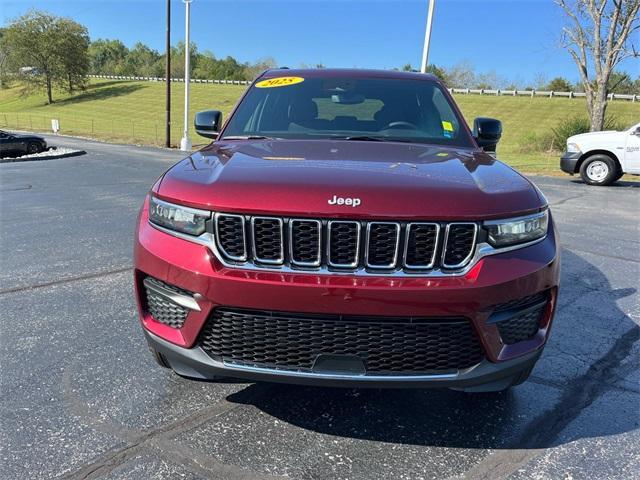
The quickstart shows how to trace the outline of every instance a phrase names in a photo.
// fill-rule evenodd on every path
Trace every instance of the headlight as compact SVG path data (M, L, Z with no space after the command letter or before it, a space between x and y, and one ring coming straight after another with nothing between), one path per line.
M570 153L580 153L581 151L579 145L575 143L567 143L567 152Z
M175 231L191 235L198 236L205 232L206 228L206 221L211 217L211 213L206 211L191 208L162 201L152 196L149 203L149 220L155 224Z
M503 247L532 241L546 236L548 225L548 209L543 212L523 217L492 221L488 221L484 222L484 226L488 233L488 240L491 245L495 247Z

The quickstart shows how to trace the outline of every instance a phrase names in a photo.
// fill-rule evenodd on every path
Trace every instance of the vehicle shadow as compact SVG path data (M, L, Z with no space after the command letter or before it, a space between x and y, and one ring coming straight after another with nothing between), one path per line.
M583 437L601 437L634 430L640 421L640 413L631 407L636 414L621 419L620 411L629 410L629 396L639 394L614 386L614 382L628 375L638 362L628 360L634 343L640 339L640 328L615 305L617 300L637 293L635 288L612 290L606 276L593 265L570 251L563 250L563 268L562 291L552 337L530 381L507 392L495 394L468 394L447 390L424 390L335 389L274 384L268 387L268 393L259 394L266 384L254 384L226 398L232 402L252 405L267 414L297 427L328 435L390 443L463 448L496 449L515 449L544 448L561 444ZM598 303L598 311L578 317L571 308L586 294L575 279L581 275L588 275L591 292L596 284L599 296L608 300ZM602 332L604 320L613 324L605 338L601 352L584 359L585 346ZM597 407L594 421L583 422L576 432L567 437L563 432L582 412ZM543 359L561 357L552 370Z
M123 85L121 84L98 89L87 89L85 92L75 96L57 101L54 104L58 106L63 105L68 105L80 103L88 101L109 99L115 97L126 95L146 87L145 85L137 84L127 84Z
M128 80L99 80L94 83L90 83L86 85L85 90L89 90L101 88L112 85L117 85L130 84L136 81Z
M605 188L640 188L640 181L618 180ZM576 184L592 187L588 185L582 180L577 178L575 179L570 179L571 183ZM598 186L593 188L599 188Z

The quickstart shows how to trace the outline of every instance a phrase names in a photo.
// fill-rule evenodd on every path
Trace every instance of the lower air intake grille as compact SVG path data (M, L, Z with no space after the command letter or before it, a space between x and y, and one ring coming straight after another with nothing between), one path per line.
M547 291L536 294L502 304L498 305L493 310L499 314L513 312L513 316L509 316L508 319L496 322L497 327L503 343L509 345L522 341L528 340L534 337L540 328L540 322L543 316L549 296Z
M452 372L470 367L480 362L484 358L479 342L468 320L463 318L448 319L422 318L366 317L298 314L221 308L216 308L201 333L200 345L210 357L230 363L265 368L311 372L316 357L320 354L349 355L359 357L365 365L367 374L422 374Z
M173 302L164 296L158 293L147 285L160 287L160 288L184 295L192 295L191 293L160 281L150 277L145 278L144 287L146 295L146 306L148 311L154 320L175 329L182 328L188 312L187 309Z

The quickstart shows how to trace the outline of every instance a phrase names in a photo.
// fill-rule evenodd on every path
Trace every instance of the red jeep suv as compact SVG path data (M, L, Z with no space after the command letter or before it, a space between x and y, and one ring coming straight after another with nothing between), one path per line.
M228 377L326 386L445 387L468 391L498 391L523 382L529 375L548 338L557 298L559 270L558 238L545 197L530 181L493 157L502 130L500 121L478 117L471 132L446 88L431 75L391 71L279 69L265 72L248 88L224 126L220 111L199 112L194 122L197 133L216 141L171 167L152 188L140 212L135 240L135 288L143 330L156 361L181 375L201 379Z

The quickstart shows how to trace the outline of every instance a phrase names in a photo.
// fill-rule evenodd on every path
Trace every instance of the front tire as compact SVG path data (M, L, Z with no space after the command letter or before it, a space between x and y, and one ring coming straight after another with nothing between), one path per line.
M589 157L583 162L580 168L580 175L584 182L590 185L601 186L609 185L619 178L620 169L615 161L609 156L602 154L597 154Z
M27 146L27 154L33 154L40 153L41 151L41 147L38 143L32 142L30 142Z

